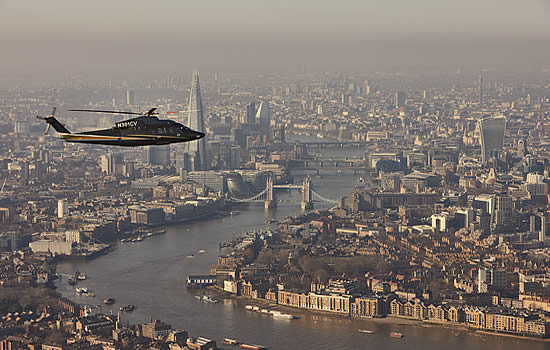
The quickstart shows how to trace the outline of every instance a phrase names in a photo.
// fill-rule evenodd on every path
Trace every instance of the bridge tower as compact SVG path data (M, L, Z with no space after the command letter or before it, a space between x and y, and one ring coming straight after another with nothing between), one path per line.
M266 187L267 189L266 195L266 199L264 203L266 209L275 208L277 207L277 204L275 200L274 193L273 184L273 180L271 176L270 175L267 179Z
M302 187L302 194L301 209L304 210L310 210L314 208L313 201L312 202L311 184L311 180L309 176L308 176L304 179Z

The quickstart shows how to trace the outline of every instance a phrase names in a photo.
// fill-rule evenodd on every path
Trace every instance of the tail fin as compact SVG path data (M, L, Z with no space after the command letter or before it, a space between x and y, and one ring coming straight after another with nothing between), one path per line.
M67 128L60 123L55 117L48 117L43 119L50 125L59 133L65 133L69 134L70 132Z

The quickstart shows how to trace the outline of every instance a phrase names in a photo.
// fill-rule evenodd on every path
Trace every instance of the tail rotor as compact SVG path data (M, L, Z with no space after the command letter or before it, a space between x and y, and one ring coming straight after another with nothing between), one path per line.
M56 111L56 107L53 107L53 108L52 112L50 116L52 119L55 115ZM47 135L49 131L51 124L48 123L44 135ZM45 120L47 119L46 117L36 116L39 119Z

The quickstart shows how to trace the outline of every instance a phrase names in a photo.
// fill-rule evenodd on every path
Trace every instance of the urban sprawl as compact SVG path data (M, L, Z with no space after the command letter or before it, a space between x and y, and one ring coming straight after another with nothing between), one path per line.
M90 259L110 252L121 242L140 241L165 232L162 227L235 214L253 205L276 208L278 191L298 191L295 216L267 221L264 229L241 233L240 237L220 244L221 253L208 272L187 278L189 287L208 288L217 296L249 299L246 303L290 313L297 309L357 318L404 318L451 327L542 339L550 337L550 240L548 236L550 161L550 84L542 81L507 82L496 77L454 77L456 83L432 89L418 77L377 74L367 77L324 74L268 75L249 77L214 74L201 87L197 70L191 78L174 76L145 82L107 82L90 86L75 79L54 88L14 88L0 91L0 349L215 349L216 341L177 330L159 320L135 326L122 323L119 316L97 313L55 293L56 262L66 259ZM176 120L208 135L203 139L182 144L128 148L71 144L44 133L45 125L34 116L48 114L53 106L58 107L58 119L74 132L111 127L125 118L118 115L84 116L63 111L75 107L140 111L155 107ZM348 176L356 188L338 199L323 194L322 179L333 176Z

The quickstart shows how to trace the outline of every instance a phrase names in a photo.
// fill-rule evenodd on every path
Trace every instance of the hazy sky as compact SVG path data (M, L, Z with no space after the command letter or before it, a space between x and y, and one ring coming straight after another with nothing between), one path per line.
M421 48L428 58L443 50L448 41L462 40L454 53L459 54L472 49L465 41L478 42L476 47L486 49L486 43L498 38L499 48L491 52L505 53L505 46L514 51L511 56L518 55L518 42L524 55L535 55L535 62L547 59L540 46L548 47L550 35L550 2L545 0L250 0L157 0L99 0L89 1L67 0L0 0L0 42L2 46L0 74L5 79L30 79L51 74L92 74L96 72L172 70L182 67L208 65L210 69L231 69L250 60L252 64L264 63L257 69L265 69L282 61L288 65L294 56L302 63L320 64L327 52L350 51L356 56L378 56L378 61L385 62L383 51L392 56L397 53L393 48L397 43ZM377 52L358 51L356 46L368 46L370 40ZM536 52L531 51L522 41L529 41ZM412 52L421 61L422 52ZM512 40L514 45L508 45L506 40ZM387 46L380 42L388 39ZM264 46L270 39L272 44Z
M196 36L206 32L210 35L257 32L264 33L298 32L303 33L345 33L356 32L365 33L388 32L486 33L535 34L550 32L548 2L543 0L297 0L197 0L193 1L179 0L144 1L140 0L102 0L86 1L64 0L37 1L24 0L1 0L2 32L9 32L15 36L33 34L48 35L68 32L72 35L109 35L113 32L133 36L145 33Z

